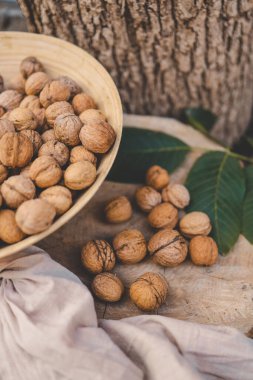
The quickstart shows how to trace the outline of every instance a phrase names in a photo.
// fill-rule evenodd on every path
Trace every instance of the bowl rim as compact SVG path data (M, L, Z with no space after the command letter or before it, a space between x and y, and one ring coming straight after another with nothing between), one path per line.
M22 250L40 241L53 233L73 218L90 200L98 190L104 181L112 166L117 154L121 140L123 125L123 112L119 92L112 78L103 65L85 50L69 42L55 37L39 34L26 32L4 31L5 32L0 31L0 44L1 46L1 41L15 38L41 40L72 50L78 54L81 52L86 59L93 64L98 71L102 72L104 78L108 85L110 85L112 91L115 104L115 109L118 114L118 123L119 131L117 131L117 136L114 144L111 150L109 151L110 159L107 164L107 167L103 169L103 173L100 173L93 185L86 190L84 194L81 195L68 211L57 218L50 227L41 233L29 236L22 240L16 243L4 246L5 247L0 248L0 260L8 258Z

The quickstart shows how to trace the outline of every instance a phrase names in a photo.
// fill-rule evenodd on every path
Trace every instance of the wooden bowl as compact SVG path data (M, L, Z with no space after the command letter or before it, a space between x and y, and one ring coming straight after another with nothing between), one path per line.
M0 72L5 81L6 87L8 87L8 81L19 72L19 65L22 59L28 56L36 56L44 65L48 73L53 77L61 75L67 75L73 79L88 93L94 98L100 110L104 113L116 132L117 136L115 143L111 150L103 156L97 171L97 178L94 184L80 196L69 210L55 221L48 229L41 233L34 235L28 237L18 243L6 246L0 249L0 259L6 258L23 249L36 243L54 232L68 221L81 210L94 195L106 177L115 159L120 143L122 131L122 108L120 98L116 87L110 76L101 64L95 59L83 50L65 41L52 37L28 33L14 32L0 32Z

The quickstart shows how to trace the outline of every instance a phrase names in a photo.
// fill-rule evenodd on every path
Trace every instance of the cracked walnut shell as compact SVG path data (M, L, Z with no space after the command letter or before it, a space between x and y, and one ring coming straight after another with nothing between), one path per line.
M91 240L85 244L82 250L81 255L81 259L84 266L89 272L97 274L106 271L110 271L114 268L116 260L115 255L109 243L104 240Z
M33 147L32 143L29 138L24 135L20 133L12 132L8 132L1 138L0 143L0 160L4 166L14 168L20 167L19 168L26 166L30 162L33 155Z
M168 291L168 285L165 277L160 274L151 272L147 272L139 277L131 284L130 291L130 297L131 299L137 307L144 311L150 311L158 309L165 302Z
M198 211L194 211L187 214L180 220L179 226L182 233L187 237L193 237L197 235L208 235L212 229L211 222L207 214Z
M54 158L58 163L61 166L63 166L68 162L69 158L69 151L66 145L59 141L55 140L51 140L43 144L39 150L38 154L39 158L41 156L50 156Z
M147 185L152 187L157 190L160 190L169 184L170 178L169 174L167 170L163 168L158 165L154 165L149 168L146 174L146 181Z
M24 78L26 79L31 75L36 72L40 72L44 71L44 68L42 64L36 57L30 56L22 60L20 64L20 72L23 77Z
M48 156L42 156L40 157L39 157L33 161L30 167L29 174L31 179L35 182L36 186L40 187L41 188L46 188L57 184L60 180L62 176L62 171L59 165L56 160L52 157Z
M97 159L96 157L93 153L89 151L81 145L79 145L72 148L70 154L70 162L73 163L80 161L90 161L95 167L97 163Z
M7 206L13 209L18 208L24 201L35 198L36 191L35 187L32 181L28 178L23 175L16 175L10 177L2 184L1 188L1 192Z
M163 229L152 236L148 244L148 249L152 258L154 262L162 266L167 267L173 267L178 265L183 262L186 258L188 249L186 241L182 235L180 235L178 231L174 230L167 229Z
M178 210L170 203L161 203L153 208L149 214L148 217L148 221L151 226L155 228L163 228L167 227L170 228L174 228L176 225L178 221Z
M40 93L39 100L40 98L40 102L44 108L46 108L50 105L58 101L67 101L70 97L70 91L68 86L62 82L58 80L54 80L49 82L44 86L44 87Z
M66 145L75 146L79 144L80 144L79 133L81 129L82 125L82 123L78 116L77 116L73 114L67 113L65 114L60 115L55 119L54 126L54 130L57 141L58 140L66 144Z
M69 189L74 190L81 190L86 188L92 185L94 182L96 178L96 170L95 166L88 161L80 161L75 163L68 166L64 174L64 180L65 184Z
M12 210L5 209L7 210L1 210L0 213L0 239L6 243L8 244L12 244L16 243L21 240L26 236L18 226L15 219L15 212Z
M151 187L147 186L143 186L136 191L135 195L136 201L138 205L141 209L142 211L147 212L151 211L154 207L161 203L162 199L161 198L161 194Z
M29 129L30 130L34 130L37 128L38 124L37 118L31 110L27 108L23 108L19 107L10 112L9 119L9 120L13 122L15 129L18 131Z
M218 248L216 243L211 237L205 236L197 236L191 239L189 247L190 255L192 262L196 265L210 266L216 263L218 256Z
M108 302L116 302L120 300L123 294L124 290L124 286L122 282L116 275L117 274L107 273L105 273L107 272L96 275L92 283L92 288L93 292L100 300Z
M107 152L111 148L115 141L116 137L115 131L109 123L105 122L101 122L96 124L85 124L81 129L79 136L83 146L90 151L94 153L98 153L102 154Z
M82 92L83 93L80 93L75 96L74 97L72 101L72 105L75 113L78 115L85 111L85 110L93 108L96 108L96 105L93 99L87 94Z
M105 208L105 214L106 220L110 223L120 223L124 222L128 220L132 217L132 207L127 197L123 196L121 196L115 198L108 202Z
M55 185L57 186L53 186L46 189L40 193L40 198L46 200L46 201L54 206L57 215L61 215L63 214L71 207L72 203L72 195L70 191L70 190L63 186Z
M128 229L130 230L125 230L119 233L114 237L113 242L113 247L115 251L116 255L122 263L127 264L134 264L139 262L146 256L147 250L146 242L144 237L142 233L135 229Z
M173 204L176 208L182 209L189 205L190 201L190 195L188 190L184 185L178 184L172 184L174 185L169 185L165 187L162 191L162 198L164 202L169 202Z

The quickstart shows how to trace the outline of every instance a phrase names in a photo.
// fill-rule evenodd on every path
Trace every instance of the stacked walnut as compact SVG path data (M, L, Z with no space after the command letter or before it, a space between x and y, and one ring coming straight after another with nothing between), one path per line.
M122 281L114 274L107 273L114 268L117 259L123 264L137 264L146 257L148 252L153 262L163 267L174 267L182 263L186 258L189 251L192 262L196 265L212 265L216 262L218 255L218 249L214 240L208 236L212 228L210 220L207 214L197 211L184 214L180 219L179 215L183 214L183 209L190 204L190 196L186 187L180 184L170 184L170 176L167 170L156 165L149 168L146 177L146 186L137 189L135 196L136 202L140 209L148 214L147 220L151 227L158 230L147 243L142 233L135 229L123 230L112 239L112 248L109 243L103 240L90 241L82 249L82 261L85 268L93 274L97 274L92 283L92 288L96 296L102 300L114 302L120 300L124 289ZM168 290L168 285L164 276L149 271L140 277L130 286L130 298L141 310L153 310L159 307L165 301ZM110 201L105 208L105 218L110 223L120 223L129 220L132 215L132 207L130 201L123 195ZM175 229L178 224L179 231Z
M8 89L4 90L3 81L1 77L0 102L0 183L1 187L0 200L0 241L11 244L17 242L26 236L42 232L50 226L56 216L62 215L71 207L73 194L77 191L85 189L92 185L96 178L97 154L104 154L110 149L115 140L115 132L91 97L82 91L79 85L69 77L61 76L55 79L50 78L43 66L35 57L28 57L20 63L20 74L12 80Z

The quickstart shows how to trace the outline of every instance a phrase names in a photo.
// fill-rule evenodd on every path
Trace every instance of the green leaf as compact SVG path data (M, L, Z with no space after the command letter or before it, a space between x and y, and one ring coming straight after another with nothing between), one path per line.
M210 132L213 126L217 120L217 118L213 113L208 110L200 108L188 108L183 111L183 112L187 122L196 129L201 132L206 134L206 133Z
M211 220L213 228L212 235L217 243L219 248L220 253L227 254L236 242L239 236L241 228L241 218L245 186L244 172L241 168L238 160L230 156L228 152L216 152L207 153L199 158L189 174L186 185L190 191L191 197L191 204L187 211L202 211L208 214Z
M244 200L243 209L242 229L242 233L246 238L249 242L253 244L253 166L251 165L245 169L246 185L246 192Z
M145 173L150 166L155 164L160 165L171 172L182 163L186 155L191 149L190 147L180 140L176 138L163 133L143 129L131 128L124 128L120 148L115 162L109 175L109 179L115 181L121 182L140 183L145 181Z

